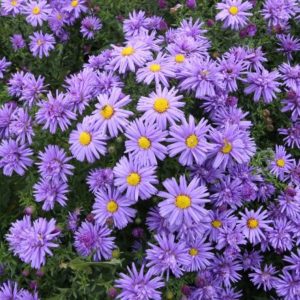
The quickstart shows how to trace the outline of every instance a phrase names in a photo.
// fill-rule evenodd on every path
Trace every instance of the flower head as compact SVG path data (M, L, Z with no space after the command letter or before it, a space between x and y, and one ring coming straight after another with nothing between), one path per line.
M43 34L40 30L40 32L34 32L30 37L31 43L30 41L29 47L30 45L30 51L32 52L33 56L38 56L40 59L44 56L48 57L49 55L49 51L53 50L54 48L55 40L52 34L46 34L48 33Z

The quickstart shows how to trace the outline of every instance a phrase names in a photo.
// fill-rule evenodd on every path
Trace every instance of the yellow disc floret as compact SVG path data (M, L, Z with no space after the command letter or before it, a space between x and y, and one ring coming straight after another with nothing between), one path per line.
M130 173L127 177L127 183L132 186L136 186L140 183L141 179L141 178L139 174L135 172Z
M129 46L124 48L123 49L121 53L122 56L131 56L135 51L133 47Z
M254 229L258 227L259 225L259 221L254 218L249 218L247 222L247 227L250 229Z
M231 143L229 143L225 138L224 143L224 144L222 148L222 153L224 154L228 154L232 151L232 147Z
M91 134L85 131L84 131L80 134L79 139L79 141L81 145L86 146L88 146L91 142Z
M285 166L285 162L284 159L279 159L276 161L276 165L279 167L284 167Z
M145 150L150 148L151 144L151 142L147 137L143 136L142 136L138 139L138 143L139 147Z
M189 254L192 256L196 256L198 254L198 250L196 248L192 248L189 250Z
M229 9L229 13L234 16L238 14L239 11L237 6L231 6Z
M175 57L175 61L178 63L183 63L185 60L185 56L182 54L177 54Z
M211 223L211 225L215 228L220 228L222 226L222 222L219 220L213 220Z
M175 204L176 206L181 209L185 209L190 207L191 205L191 198L189 196L185 195L179 195L176 197Z
M71 2L71 6L73 7L77 7L79 3L78 0L74 0L72 1Z
M32 9L32 13L35 15L38 15L40 12L40 8L37 6L36 6Z
M198 139L196 135L194 134L191 135L187 138L185 142L188 148L195 148L198 144Z
M16 0L12 0L11 3L12 6L16 6L17 5L17 1Z
M153 107L156 112L162 113L168 110L169 106L169 101L165 98L157 98L154 103Z
M114 200L110 200L107 204L106 209L107 207L107 211L111 213L115 213L118 209L118 205Z
M104 106L103 106L100 112L100 113L103 117L105 119L109 119L113 116L114 112L114 108L110 105L106 105Z
M162 69L161 68L160 64L151 64L149 68L150 70L150 71L154 72L158 72Z

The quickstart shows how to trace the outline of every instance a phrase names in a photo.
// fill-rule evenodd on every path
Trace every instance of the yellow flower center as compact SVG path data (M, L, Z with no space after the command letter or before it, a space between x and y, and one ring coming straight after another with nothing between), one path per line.
M196 256L198 254L198 250L194 248L192 248L189 250L189 254L192 256Z
M57 20L62 20L62 18L63 18L61 14L58 13L56 17L57 17Z
M40 39L37 40L37 45L40 46L43 44L43 41Z
M239 11L237 6L231 6L229 9L229 13L234 16L238 14Z
M143 136L141 136L138 141L138 143L139 147L145 150L150 148L151 144L151 142L147 137Z
M178 195L176 198L175 204L177 207L181 209L185 209L191 206L191 198L189 196L185 195Z
M107 211L111 213L115 213L118 209L118 205L114 200L110 200L107 204L106 209L107 207Z
M194 134L190 135L186 140L186 143L187 147L191 148L195 148L198 144L198 139L196 135Z
M14 6L18 5L17 4L17 2L18 1L15 0L11 1L11 5Z
M184 62L185 58L186 57L182 54L178 54L175 56L175 60L177 63L181 63Z
M75 0L71 1L71 6L73 7L77 7L79 3L78 4L78 0Z
M83 131L80 135L79 137L79 141L81 145L88 146L91 142L91 134L87 132Z
M207 70L202 70L201 73L201 75L205 76L209 75L209 71Z
M134 54L135 51L133 47L129 46L124 48L123 49L121 53L122 56L132 56L130 55Z
M224 145L222 149L223 154L227 154L231 152L232 151L232 147L231 143L229 143L225 138L224 143Z
M168 110L169 107L169 103L167 99L165 98L157 98L154 103L154 107L153 105L155 111L161 113L162 113Z
M161 70L161 66L158 64L153 64L151 65L150 65L149 69L151 70L149 71L155 72L159 72Z
M140 175L138 173L132 172L134 173L130 173L127 177L127 183L132 186L136 186L140 183L141 179Z
M114 113L114 108L110 105L106 105L104 106L103 106L101 111L100 112L101 116L102 115L104 119L110 119Z
M32 13L35 15L38 15L40 12L40 8L37 6L32 9Z
M258 220L254 219L255 218L250 218L249 220L248 218L247 224L248 228L253 229L257 228L259 225L259 224Z
M213 220L211 223L211 225L215 228L220 228L222 226L222 222L219 220Z
M285 166L285 162L284 159L279 159L276 161L276 165L279 167L284 167Z

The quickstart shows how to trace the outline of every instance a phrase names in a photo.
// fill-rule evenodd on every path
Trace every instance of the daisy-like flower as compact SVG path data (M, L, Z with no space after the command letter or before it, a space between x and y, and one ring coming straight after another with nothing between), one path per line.
M69 142L71 145L70 150L73 155L77 160L82 161L86 160L91 163L100 158L101 155L105 155L106 151L106 139L107 139L102 130L95 127L95 122L89 117L85 117L82 123L77 124L77 129L72 131L70 135Z
M138 83L143 82L148 85L149 85L154 81L157 87L160 83L161 84L165 87L169 87L169 78L175 78L175 72L174 65L170 60L170 59L160 52L157 57L153 61L146 63L146 66L138 70L136 78Z
M8 281L6 282L4 282L0 287L0 299L5 300L16 299L20 296L20 292L23 290L19 291L18 288L18 286L16 282Z
M239 164L247 163L254 154L255 152L255 147L254 143L251 138L243 134L244 132L238 129L237 125L232 125L226 124L224 130L216 129L212 130L209 136L210 143L214 145L214 149L210 152L210 156L213 157L213 167L216 168L220 167L224 169L229 165L231 165L235 162Z
M283 140L288 147L292 147L293 148L295 147L300 148L300 123L298 122L295 123L294 122L290 128L281 128L278 130L280 134L285 136L283 139Z
M135 215L136 210L129 206L133 205L136 201L128 199L124 196L117 190L108 186L105 190L103 189L96 193L96 198L95 202L93 206L93 214L95 215L95 219L98 224L103 225L111 218L115 226L119 229L126 227L129 222L131 222Z
M220 20L225 23L223 23L223 27L226 28L230 28L233 30L238 30L246 26L248 22L248 17L253 16L251 15L253 14L248 11L252 8L252 4L248 1L242 2L242 0L226 0L222 3L218 3L217 6L217 10L221 10L216 16L216 20Z
M207 141L207 135L210 128L205 119L201 119L199 123L195 125L195 119L190 114L188 122L184 118L181 125L174 125L171 127L169 132L171 137L167 139L169 143L168 148L169 156L174 157L180 153L179 162L184 166L190 166L196 163L196 164L201 165L205 161L207 157L207 153L213 148Z
M113 170L109 168L101 169L102 168L98 168L90 171L86 181L89 186L89 190L93 192L94 193L98 192L112 185L114 177L113 176Z
M285 255L283 260L288 263L291 265L285 266L285 268L283 269L290 271L295 272L295 274L299 276L300 274L300 249L298 248L296 253L291 252L290 255L291 256Z
M215 96L217 91L218 90L222 90L225 88L223 76L215 62L210 60L209 58L193 58L188 61L183 68L179 70L178 76L181 81L179 86L181 90L191 91L195 92L197 98L201 99L205 96Z
M20 34L14 34L10 39L12 46L14 50L14 51L18 51L20 49L24 48L25 46L26 45L22 35Z
M178 278L182 276L184 268L190 264L190 258L188 253L189 249L184 242L176 242L173 234L167 234L156 234L154 237L158 245L148 243L151 248L146 250L146 260L148 261L147 266L152 270L154 274L159 275L163 275L167 272L167 280L169 279L170 271L173 273L176 278Z
M125 20L124 21L123 26L123 30L126 36L126 37L130 37L137 36L143 31L146 30L147 22L147 21L145 17L145 13L144 11L140 11L136 12L135 10L131 13L129 13L129 17Z
M149 199L152 195L156 194L157 190L154 184L158 184L158 181L155 173L156 169L154 166L143 167L133 162L132 159L128 159L127 157L123 156L117 164L114 169L114 176L115 178L114 183L120 190L122 192L126 191L126 197L129 199L133 199L137 202L139 197L143 200Z
M88 9L86 5L86 0L67 0L68 4L65 6L64 7L64 11L68 12L69 13L76 18L79 18L81 14L87 11Z
M95 35L95 33L101 29L102 27L102 25L100 19L96 17L90 16L86 16L81 22L81 26L80 31L85 38L89 39L93 39Z
M281 146L276 145L275 149L275 153L274 160L271 161L269 165L270 172L275 175L275 176L281 180L285 179L285 174L289 172L293 166L294 160L290 154L287 154L285 148Z
M289 34L285 35L286 34L279 34L281 35L277 35L277 37L279 41L278 43L279 47L280 48L276 49L285 54L289 62L290 61L293 59L293 52L297 52L300 51L300 41L299 39L294 37Z
M38 56L39 58L43 58L43 56L49 57L49 52L54 49L55 40L53 35L51 34L44 33L40 31L38 32L34 32L33 35L29 36L29 37L31 41L29 45L30 47L30 51L32 52L33 56Z
M112 92L114 88L122 88L124 85L119 76L115 75L112 71L108 72L104 71L102 72L97 72L97 79L96 77L97 82L97 86L96 86L98 95L99 94L106 94L109 96Z
M300 116L300 89L298 88L295 89L297 90L292 90L288 92L287 97L281 101L283 105L282 109L281 110L282 112L286 112L290 111L291 113L291 118L293 122L297 121Z
M103 131L108 133L110 137L116 137L120 132L122 133L128 124L128 118L134 113L130 111L122 108L131 102L130 96L124 96L120 88L113 88L110 95L104 94L99 95L98 98L99 103L96 104L96 109L93 113L93 118L96 122L96 126L102 129Z
M75 233L75 240L74 245L77 251L81 256L86 257L92 254L95 261L101 261L103 257L106 261L107 260L112 258L112 251L115 246L114 241L115 238L110 236L112 231L105 226L103 227L98 224L94 224L87 222L83 222L80 227Z
M145 43L141 42L128 42L126 46L122 47L112 45L113 50L111 54L112 58L110 64L115 72L117 69L119 73L123 74L130 70L131 72L135 72L136 68L144 65L148 61L152 59L152 55L148 47Z
M10 14L14 16L21 13L23 10L25 2L25 0L4 0L2 1L1 2L1 7L4 11L5 13Z
M274 286L276 290L278 296L281 296L283 299L288 300L298 300L299 298L300 281L300 277L299 275L286 270L283 270L283 272L279 277L276 282Z
M34 154L31 149L27 148L26 144L22 144L22 145L11 139L9 140L3 140L0 146L0 166L3 170L4 175L8 176L12 176L13 172L15 172L21 176L25 174L26 169L32 165L33 161L30 157Z
M244 90L245 94L248 95L254 93L254 99L253 97L254 102L258 102L262 97L265 104L271 103L276 96L276 93L280 93L280 82L278 82L280 75L278 71L274 71L270 72L264 69L260 72L248 73L246 81L249 85Z
M180 226L184 224L184 223L188 224L192 221L198 223L207 215L208 211L204 207L205 202L206 203L210 201L207 198L209 195L205 186L200 186L198 178L194 178L188 185L185 176L180 176L179 183L177 183L175 178L164 180L163 185L168 192L159 192L158 196L166 199L158 204L159 208L160 215L167 219L170 225L176 225Z
M66 152L61 148L55 145L48 145L43 152L39 152L39 157L40 162L37 163L39 172L43 178L48 179L61 179L65 182L67 181L67 177L73 174L74 167L68 163L72 159L67 156Z
M155 277L153 270L148 270L144 275L144 270L145 266L142 264L140 271L137 270L135 265L133 262L131 270L128 266L127 268L129 275L122 273L120 274L120 278L116 280L115 286L121 289L121 293L117 297L117 299L128 300L138 299L149 300L161 300L161 292L157 290L164 286L164 283L161 277Z
M10 103L4 103L4 104L0 106L0 139L6 138L10 137L11 133L10 127L12 120L14 114L16 110L16 103L12 102L8 102Z
M163 131L157 127L156 123L151 123L146 120L137 119L132 122L127 129L125 135L127 139L125 143L126 149L125 153L129 153L133 158L135 162L144 166L153 165L157 165L157 159L162 160L166 157L167 152L167 148L162 144L166 139L168 133L167 131Z
M289 218L293 220L295 220L299 219L300 215L300 191L299 187L295 186L297 187L288 186L278 197L278 206L281 213L282 213Z
M67 184L59 179L41 179L38 183L33 186L34 192L35 201L38 202L43 202L43 204L42 209L46 211L52 210L53 209L56 202L60 204L62 206L66 206L66 203L67 199L66 194L69 190Z
M300 65L297 64L297 65L292 66L288 63L283 63L283 64L279 66L279 71L283 80L285 85L289 88L290 88L294 91L298 90L298 86L300 86Z
M0 58L0 78L1 80L4 76L5 71L6 72L8 67L11 66L11 62L9 62L4 56L1 60Z
M25 7L24 8L24 13L26 16L26 21L34 27L39 25L42 26L43 22L47 21L48 17L52 11L50 6L48 5L46 0L33 1L31 0L27 2Z
M265 220L269 217L266 211L262 211L262 207L260 207L257 211L251 210L249 211L246 207L244 213L240 213L240 214L242 218L237 222L241 225L241 229L246 238L253 244L257 244L259 242L263 239L267 239L266 238L265 232L271 230L271 226L267 225L273 222L270 220Z
M55 134L58 126L62 130L60 131L65 131L71 124L71 120L76 120L76 115L72 112L71 105L65 100L65 95L56 91L55 97L50 91L47 96L47 100L41 101L37 104L40 108L36 114L36 120L38 124L42 124L44 129L49 129L50 133Z
M174 87L169 90L166 88L162 89L160 85L156 88L156 92L152 92L148 97L141 97L137 105L137 110L144 113L141 119L148 120L152 123L156 122L161 129L164 130L167 128L167 124L175 124L176 121L181 121L184 117L184 113L180 110L186 103L179 101L184 97L181 95L177 95L177 91Z

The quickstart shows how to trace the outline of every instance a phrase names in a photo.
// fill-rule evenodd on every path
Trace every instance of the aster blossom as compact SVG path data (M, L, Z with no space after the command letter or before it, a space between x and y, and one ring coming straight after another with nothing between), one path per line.
M30 51L32 52L33 56L38 56L39 58L43 58L44 56L48 57L49 56L49 52L54 49L55 40L52 34L42 33L41 31L39 32L34 32L30 37L31 43L30 41L29 47L30 45Z
M33 1L31 0L27 2L25 7L24 8L24 13L26 16L26 21L35 27L39 25L42 26L43 22L47 20L48 16L51 12L51 8L50 7L45 0Z
M1 60L0 58L0 78L1 80L4 76L5 71L6 72L8 67L11 66L11 62L9 62L4 56Z
M112 185L113 185L113 178L114 178L113 174L113 170L109 168L98 168L90 171L86 181L89 186L89 190L95 193Z
M90 16L88 16L84 18L81 23L81 27L80 32L81 30L82 35L88 39L90 39L94 38L96 32L100 30L102 27L102 25L100 19L96 17Z

